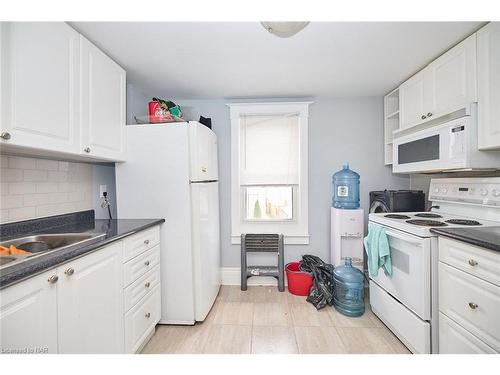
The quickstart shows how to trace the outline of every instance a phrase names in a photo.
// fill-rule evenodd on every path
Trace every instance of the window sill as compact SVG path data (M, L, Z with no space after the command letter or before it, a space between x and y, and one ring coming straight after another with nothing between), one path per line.
M309 243L309 234L304 234L306 235L285 235L284 238L284 244L287 245L308 245ZM239 235L232 235L231 238L231 244L236 245L240 245L241 243L241 236Z

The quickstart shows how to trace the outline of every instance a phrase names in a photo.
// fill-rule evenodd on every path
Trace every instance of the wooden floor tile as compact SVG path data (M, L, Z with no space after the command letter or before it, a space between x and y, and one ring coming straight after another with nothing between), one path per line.
M333 323L329 314L326 308L318 311L312 304L306 303L308 304L289 304L290 309L293 323L294 326L333 326Z
M204 353L209 354L249 354L251 349L252 330L252 326L236 325L212 325L209 329L208 336L205 344Z
M298 349L295 337L294 328L290 327L276 326L272 327L266 326L254 326L252 334L252 354L298 354Z
M292 322L288 305L281 303L254 303L253 326L291 326Z
M342 354L347 353L344 345L338 333L334 327L295 327L295 332L299 353L304 354Z
M215 324L221 324L244 325L252 325L253 317L253 303L245 302L222 302L218 305L213 322Z

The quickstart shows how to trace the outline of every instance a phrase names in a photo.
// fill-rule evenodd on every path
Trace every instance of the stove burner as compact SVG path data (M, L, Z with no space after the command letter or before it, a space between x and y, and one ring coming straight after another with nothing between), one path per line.
M410 219L410 217L405 215L397 214L388 214L383 216L387 218L398 219Z
M410 220L405 221L410 224L421 226L437 227L440 226L447 226L447 224L446 223L434 220L425 220L414 219Z
M417 217L430 218L442 218L442 216L438 214L430 213L420 213L413 215Z
M459 219L449 219L451 220L446 220L447 223L460 225L473 226L482 225L481 223L475 220Z

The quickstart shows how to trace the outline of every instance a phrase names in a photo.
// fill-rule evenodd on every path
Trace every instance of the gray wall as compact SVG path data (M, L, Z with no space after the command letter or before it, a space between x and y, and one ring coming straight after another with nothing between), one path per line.
M331 175L340 169L344 162L349 162L351 168L361 174L361 205L367 212L369 203L368 191L387 188L396 189L408 189L410 182L408 176L399 176L391 174L391 168L384 166L383 155L383 101L381 97L361 97L357 98L314 98L310 108L309 133L309 219L310 245L290 245L285 248L286 261L296 260L306 253L318 255L325 260L329 261L329 250L331 190ZM182 106L189 120L197 119L200 114L212 118L213 128L219 139L219 167L222 262L224 267L238 267L240 263L239 246L231 245L230 236L231 232L230 213L230 124L229 111L225 100L176 100L172 100ZM145 108L146 103L139 105L134 102L134 108ZM252 263L258 263L263 258L254 258Z

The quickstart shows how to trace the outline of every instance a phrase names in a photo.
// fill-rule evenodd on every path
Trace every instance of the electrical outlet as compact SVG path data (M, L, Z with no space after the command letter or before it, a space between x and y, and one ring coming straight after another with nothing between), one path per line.
M104 196L104 192L107 192L107 186L105 185L100 185L100 198L103 198Z

